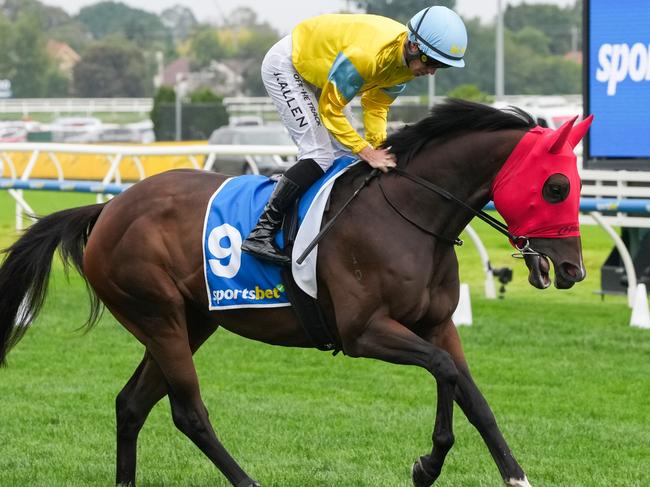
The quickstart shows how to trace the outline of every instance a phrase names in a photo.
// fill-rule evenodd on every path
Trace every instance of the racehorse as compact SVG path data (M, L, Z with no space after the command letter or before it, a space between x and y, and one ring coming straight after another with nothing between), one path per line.
M587 131L590 119L574 125L574 119L555 131L538 127L530 116L518 109L503 110L468 102L450 100L436 106L428 117L388 137L385 146L392 146L400 169L373 179L340 216L318 247L318 303L344 354L421 367L433 374L437 388L437 408L430 452L416 460L411 471L415 487L429 487L439 477L445 457L453 444L452 417L454 399L482 436L506 485L525 487L530 485L497 426L493 413L471 377L452 317L459 298L458 265L453 243L477 211L493 199L509 228L505 232L526 260L531 285L544 289L551 284L549 259L554 265L555 287L565 289L584 279L580 235L576 234L580 185L573 148ZM211 460L234 487L259 486L226 451L213 431L200 391L192 355L220 325L241 336L279 346L312 347L291 307L208 311L203 269L201 233L207 201L227 176L202 171L176 170L149 177L106 203L64 210L39 219L8 250L0 271L0 359L4 365L7 354L27 330L44 302L53 253L59 247L65 264L75 266L90 287L91 311L87 327L96 322L102 304L146 347L144 357L116 399L117 433L116 484L136 485L136 440L151 408L168 394L174 423ZM361 163L342 175L335 184L324 220L331 218L368 175L370 167ZM557 225L565 214L568 224Z

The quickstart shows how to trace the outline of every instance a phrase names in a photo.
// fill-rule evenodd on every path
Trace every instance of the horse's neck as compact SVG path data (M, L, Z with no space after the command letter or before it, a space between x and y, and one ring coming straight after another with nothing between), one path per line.
M483 208L489 202L491 184L507 158L523 135L522 131L509 130L507 131L474 133L461 136L423 150L413 160L406 169L411 172L444 189L476 210ZM463 209L459 204L438 197L433 211L421 211L428 220L428 228L443 235L456 236L461 232L474 216L471 212ZM418 192L427 190L423 188L416 188ZM410 191L414 191L413 186L409 186Z

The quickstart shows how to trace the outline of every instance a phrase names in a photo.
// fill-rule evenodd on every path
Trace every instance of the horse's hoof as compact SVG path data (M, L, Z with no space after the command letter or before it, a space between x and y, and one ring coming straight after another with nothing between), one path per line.
M528 480L526 476L524 476L523 479L517 479L511 478L507 480L506 484L511 487L532 487Z
M414 487L431 487L435 481L435 477L432 476L427 473L422 463L422 457L421 457L413 464L411 474Z
M236 485L238 486L236 487L261 487L261 485L255 481L254 481L250 479L246 479Z

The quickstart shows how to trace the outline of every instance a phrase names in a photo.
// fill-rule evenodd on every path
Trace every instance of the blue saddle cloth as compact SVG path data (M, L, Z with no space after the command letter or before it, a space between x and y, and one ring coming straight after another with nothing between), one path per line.
M254 227L274 188L276 182L264 176L250 175L227 179L213 194L207 206L203 231L204 273L210 310L222 309L289 306L290 305L281 276L281 267L259 260L250 254L241 252L242 242ZM324 176L305 193L299 204L298 218L301 223L320 187L358 159L348 156L344 156L337 159ZM283 242L282 231L276 235L276 242L281 249Z

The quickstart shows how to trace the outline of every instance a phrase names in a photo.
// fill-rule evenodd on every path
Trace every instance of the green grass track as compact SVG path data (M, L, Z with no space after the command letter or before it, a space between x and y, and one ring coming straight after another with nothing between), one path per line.
M515 278L501 301L483 298L483 276L478 254L469 240L459 250L462 281L470 284L475 325L459 329L474 377L491 405L503 432L533 487L650 487L650 331L628 327L630 312L623 297L599 297L599 269L613 245L602 230L594 226L582 227L587 280L568 291L534 289L527 284L524 263L511 258L509 246L502 236L480 223L475 224L496 267L507 265L515 268ZM435 383L425 370L307 350L272 347L219 330L195 356L203 396L221 440L245 469L265 487L410 487L410 466L415 458L429 451L435 411ZM86 335L77 330L86 319L88 307L84 283L73 273L68 283L58 262L53 271L48 301L38 320L9 357L9 367L0 370L0 487L110 486L114 484L115 432L114 399L142 357L143 347L107 313L95 329ZM139 438L138 486L228 486L209 461L172 424L167 399L155 406ZM499 473L479 436L456 407L454 420L456 440L436 487L501 487ZM41 215L64 207L93 203L94 196L25 192L26 198ZM0 192L0 248L15 240L13 201L6 192Z

